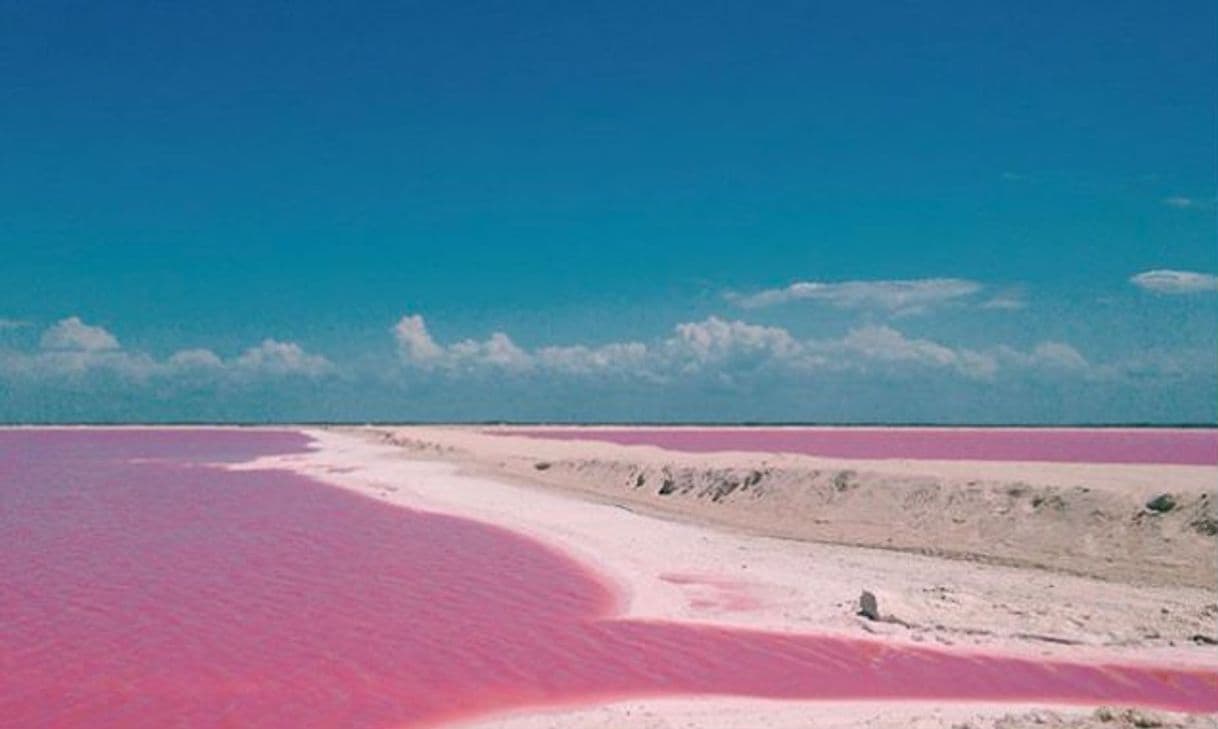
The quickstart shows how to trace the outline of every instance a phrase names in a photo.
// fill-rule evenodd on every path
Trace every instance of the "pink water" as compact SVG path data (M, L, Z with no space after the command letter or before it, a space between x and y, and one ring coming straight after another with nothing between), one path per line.
M969 656L860 641L612 619L612 595L597 579L563 556L507 531L479 523L396 508L285 472L224 471L201 463L303 448L306 439L290 432L150 431L0 431L0 727L394 727L431 725L454 718L526 706L659 694L738 694L764 697L982 699L1147 704L1196 711L1218 711L1218 672L1099 667Z
M1218 429L1109 429L1083 428L1061 429L1003 428L857 428L771 427L595 428L561 427L490 432L567 440L596 440L628 445L652 445L672 450L691 452L735 451L782 452L851 459L921 459L1145 464L1218 465Z

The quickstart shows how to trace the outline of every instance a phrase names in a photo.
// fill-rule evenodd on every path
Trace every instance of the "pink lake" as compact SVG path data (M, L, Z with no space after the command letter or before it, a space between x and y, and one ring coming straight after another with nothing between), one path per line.
M598 578L564 556L506 530L462 519L400 509L282 471L228 471L205 464L306 448L307 438L292 432L216 430L0 430L0 724L5 727L419 727L500 710L640 696L729 694L779 698L980 700L1139 704L1194 711L1218 712L1218 672L1039 662L943 652L816 636L785 635L613 618L613 594Z
M1098 428L1029 428L801 427L674 427L670 428L550 427L488 431L512 435L569 440L596 440L628 445L651 445L676 451L695 452L734 451L781 452L850 459L887 459L1021 461L1088 463L1218 465L1218 429Z

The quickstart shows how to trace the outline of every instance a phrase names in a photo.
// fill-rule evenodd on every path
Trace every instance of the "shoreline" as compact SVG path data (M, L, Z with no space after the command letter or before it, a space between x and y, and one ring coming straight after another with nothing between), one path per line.
M454 453L424 452L378 442L383 433L375 429L303 430L318 446L309 453L259 459L240 468L285 468L392 504L471 518L522 533L578 561L619 592L622 617L879 640L898 645L946 647L955 653L982 653L1079 662L1216 670L1218 663L1211 651L1191 645L1173 645L1111 632L1168 610L1185 614L1208 595L1193 588L1136 587L1039 571L975 564L899 552L803 542L724 530L647 513L571 490L485 472L486 465ZM662 726L690 716L772 727L806 726L809 715L818 717L818 726L862 727L896 725L908 718L929 727L994 726L1013 711L1038 711L1028 706L952 704L947 715L922 702L885 701L872 706L832 706L834 702L702 697L629 700L579 708L537 708L460 724L472 727L508 726L523 729L559 725L571 727ZM871 587L880 598L881 612L897 616L903 624L867 621L855 615L859 590ZM1095 707L1055 706L1052 721L1088 722ZM1038 594L1081 602L1076 606L1056 606L1037 616ZM762 705L771 719L766 724L752 715ZM1093 619L1073 625L1081 613Z
M860 423L856 424L735 422L679 422L671 423L649 422L589 422L585 423L509 421L468 422L452 421L421 422L325 421L240 422L235 421L193 422L92 422L0 423L0 429L107 428L259 428L304 430L353 428L362 429L420 428L451 428L469 430L508 429L620 429L645 430L704 429L813 429L836 430L847 429L894 430L951 430L1072 431L1083 430L1112 431L1218 431L1218 424L1211 423L1135 424L998 424Z
M1039 703L943 702L892 700L853 702L835 700L813 701L787 701L739 697L727 698L711 696L688 698L658 698L617 701L582 707L546 707L499 713L478 719L444 724L444 729L615 729L626 727L642 729L739 729L743 727L763 729L1020 729L1033 726L1049 729L1142 729L1149 726L1164 729L1216 729L1218 721L1213 715L1196 715L1113 707L1092 707Z

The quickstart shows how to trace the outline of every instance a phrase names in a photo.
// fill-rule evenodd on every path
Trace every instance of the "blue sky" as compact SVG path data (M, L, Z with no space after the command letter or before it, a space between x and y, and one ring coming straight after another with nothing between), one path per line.
M771 420L973 422L1212 422L1218 414L1218 257L1215 212L1218 112L1218 12L1212 2L1035 4L971 3L335 3L26 3L0 1L0 420L386 419Z

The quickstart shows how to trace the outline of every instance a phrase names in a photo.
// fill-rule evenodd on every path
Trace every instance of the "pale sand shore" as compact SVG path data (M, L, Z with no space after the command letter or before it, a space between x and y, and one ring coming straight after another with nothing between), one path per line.
M513 436L509 427L491 434L482 429L454 427L415 427L386 430L392 441L422 454L452 458L498 476L513 476L584 493L652 512L772 536L892 549L1024 567L1036 567L1132 583L1218 588L1218 466L1141 465L909 460L852 460L757 452L679 453L648 446L623 446L605 442L551 440ZM1173 493L1178 507L1163 516L1145 510L1146 501L1161 493Z
M491 436L463 428L310 429L319 447L314 452L262 459L249 467L285 467L395 504L472 518L514 529L574 556L620 590L622 616L883 639L888 641L1062 659L1218 668L1215 648L1194 643L1193 635L1214 635L1218 611L1213 590L1178 579L1142 580L1138 569L1108 581L1064 572L766 536L760 526L704 517L694 497L658 508L617 482L617 467L580 470L579 464L633 463L642 468L748 468L757 463L806 466L808 459L747 454L674 454L648 448ZM780 702L738 698L675 698L626 701L591 707L517 712L469 724L480 727L593 729L599 727L890 727L1134 726L1134 719L1103 721L1090 708L1042 708L962 704L940 707L914 703ZM1171 477L1171 492L1194 498L1212 488L1218 468L1038 466L1025 470L1014 464L981 464L978 472L961 463L831 462L812 458L820 468L903 476L942 467L940 478L997 481L1018 477L1033 489L1086 488L1136 500L1151 492L1142 479ZM855 615L858 593L865 588L877 594L882 612L902 622L869 622ZM1164 717L1168 726L1218 726L1214 717Z
M961 703L935 705L927 703L897 702L794 702L747 699L702 698L698 699L661 699L613 703L600 706L560 710L522 711L458 725L452 729L1023 729L1142 729L1153 726L1163 729L1212 729L1218 725L1218 719L1211 716L1184 715L1135 709L1059 707Z

